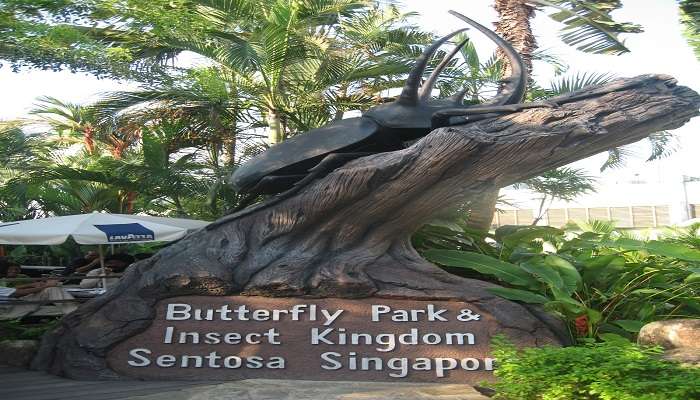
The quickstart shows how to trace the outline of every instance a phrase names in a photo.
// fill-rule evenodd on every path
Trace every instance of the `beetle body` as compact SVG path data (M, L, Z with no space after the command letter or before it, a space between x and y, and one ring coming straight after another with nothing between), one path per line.
M414 107L393 108L393 116L386 120L375 121L375 114L367 113L361 117L334 121L327 125L293 137L268 149L237 169L230 182L239 192L254 192L258 194L277 194L281 185L286 190L295 182L303 178L307 171L319 163L326 155L334 153L353 153L360 154L392 151L404 148L404 142L415 140L428 134L432 129L430 115L445 109L444 101L435 100L423 105L418 113ZM269 179L265 182L265 177L274 177L280 179Z
M292 182L294 177L303 176L305 172L317 165L328 153L364 151L375 152L383 148L382 143L383 136L380 132L380 126L370 119L361 117L336 121L328 125L291 138L283 142L284 146L278 145L272 147L238 168L232 177L231 183L238 191L249 192L258 186L256 192L262 194L269 194L277 192L276 188L269 188L260 183L264 178L269 176L282 177L288 176Z

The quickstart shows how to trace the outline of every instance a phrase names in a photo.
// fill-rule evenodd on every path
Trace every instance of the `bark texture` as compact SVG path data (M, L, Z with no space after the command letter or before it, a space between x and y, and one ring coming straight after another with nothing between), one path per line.
M532 54L537 48L537 44L530 23L535 14L535 8L527 3L525 0L494 0L494 7L500 17L496 23L496 32L508 42L511 43L521 56L526 66L528 76L532 76ZM509 71L508 61L501 49L497 49L498 58L506 64L506 70L503 76L509 76Z
M504 186L605 150L639 140L656 131L677 128L699 112L700 96L667 76L649 75L619 80L556 99L561 105L555 108L535 108L466 125L436 130L405 150L379 154L352 161L299 191L292 197L241 218L192 234L129 269L118 286L67 316L56 330L45 336L33 367L76 378L119 378L105 362L105 355L115 344L147 328L154 317L153 305L161 298L192 294L204 295L249 294L272 296L373 297L428 299L459 299L474 303L495 316L504 333L530 337L535 344L540 337L551 337L555 324L546 315L492 295L486 290L494 284L452 276L422 259L410 245L410 235L437 212L466 201L485 190Z
M490 230L494 217L499 196L500 188L485 190L478 196L472 199L468 205L469 209L469 216L466 222L468 227L478 231L487 232Z

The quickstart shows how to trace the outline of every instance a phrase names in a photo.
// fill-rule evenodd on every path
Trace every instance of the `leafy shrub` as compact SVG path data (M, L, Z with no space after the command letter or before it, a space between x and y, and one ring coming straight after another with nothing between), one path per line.
M52 329L57 326L59 319L57 318L30 325L24 323L20 320L0 321L0 340L40 340L44 333Z
M495 235L489 238L470 238L470 232L455 233L451 241L445 226L440 227L440 241L423 236L419 236L418 248L426 258L443 266L475 271L506 287L491 289L494 294L516 301L539 304L568 320L572 332L581 337L598 337L602 334L611 333L632 338L646 322L670 318L695 317L700 315L700 250L689 244L687 236L683 241L677 239L645 241L634 238L604 222L594 222L568 231L542 226L506 227L497 230ZM493 245L484 246L490 238Z
M700 369L681 365L659 359L660 348L643 348L625 340L617 340L600 343L591 343L581 346L558 348L552 347L517 349L501 337L493 340L494 355L498 361L498 367L495 372L498 382L482 384L496 390L495 400L687 400L700 398Z

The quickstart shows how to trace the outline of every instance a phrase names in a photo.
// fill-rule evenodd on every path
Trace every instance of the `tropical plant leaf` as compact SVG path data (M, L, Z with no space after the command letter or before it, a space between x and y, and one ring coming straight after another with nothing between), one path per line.
M622 344L629 343L629 339L625 338L624 336L613 333L603 333L597 336L605 342L610 343L618 343Z
M506 229L507 227L497 229L495 233L497 240L502 241L505 246L513 248L520 243L526 243L536 239L547 238L553 236L558 236L563 235L563 231L556 228L544 226L528 226L526 227L517 227L514 231L510 229Z
M422 254L429 260L436 263L447 266L472 269L480 273L493 276L504 282L518 286L529 287L538 283L529 273L518 266L513 264L498 260L486 255L475 253L452 250L428 250Z
M546 265L556 270L562 278L563 282L562 290L566 292L569 295L576 291L582 282L582 277L576 268L568 261L556 255L546 255L544 261Z
M528 303L539 304L543 304L549 301L549 299L543 296L529 291L517 289L509 288L489 288L488 291L506 299Z
M637 320L616 320L610 322L616 325L631 333L638 333L645 324L644 322Z
M624 147L619 147L608 150L608 157L600 168L601 173L607 169L624 167L626 159L631 157L635 154L630 148Z
M533 259L520 263L520 267L527 271L537 278L537 279L546 284L551 288L556 288L565 291L565 285L562 277L557 270L544 263L544 258L533 258Z
M661 241L645 241L623 238L614 241L608 242L610 246L619 247L628 250L643 250L655 254L668 257L677 258L681 260L689 261L700 262L700 250L693 249L683 245Z
M594 257L583 263L583 280L587 282L594 282L598 285L607 287L608 278L613 275L617 275L625 266L625 258L617 254L611 254Z

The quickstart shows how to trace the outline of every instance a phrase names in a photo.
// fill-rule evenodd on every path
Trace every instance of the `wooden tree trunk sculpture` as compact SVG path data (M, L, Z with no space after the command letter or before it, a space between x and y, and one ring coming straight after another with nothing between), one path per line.
M79 310L65 317L60 326L45 337L33 367L76 378L120 378L105 362L106 353L120 342L149 327L154 317L153 305L162 298L184 295L245 295L356 298L367 297L464 300L494 314L503 333L528 339L535 345L543 337L556 341L556 322L539 311L495 296L486 290L494 284L452 276L421 258L411 245L410 237L420 226L444 210L478 196L484 190L503 187L597 153L640 140L656 131L678 128L699 112L700 96L668 76L646 75L601 85L554 99L560 106L535 108L455 127L437 129L407 149L360 158L311 183L290 198L211 229L198 231L130 268L117 287L81 306Z

